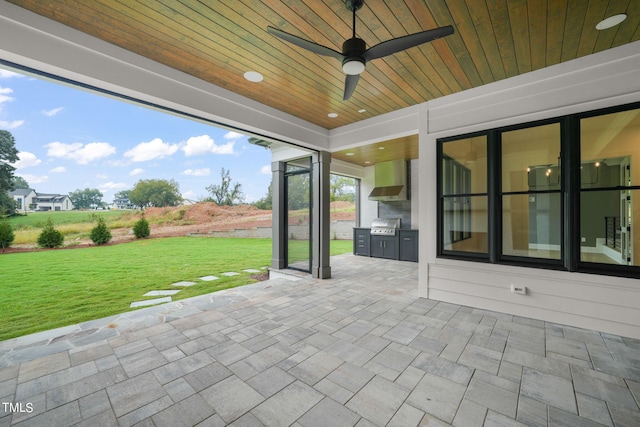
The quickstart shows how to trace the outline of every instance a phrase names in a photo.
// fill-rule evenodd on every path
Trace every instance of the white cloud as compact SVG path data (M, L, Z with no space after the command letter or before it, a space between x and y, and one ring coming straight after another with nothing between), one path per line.
M6 88L0 86L0 105L5 102L8 102L13 100L12 96L8 96L14 91L10 88Z
M149 142L144 142L139 144L132 149L124 153L124 156L129 158L134 162L140 162L163 158L173 155L179 148L179 144L174 144L164 143L160 138L156 138Z
M231 140L236 140L246 136L238 132L230 131L224 135L224 139Z
M136 168L129 172L130 177L131 176L136 176L141 174L144 173L144 169L140 168Z
M271 175L272 171L272 169L270 165L266 165L262 167L259 172L261 174L267 175Z
M32 184L37 184L45 182L49 179L46 175L41 176L30 174L16 174L16 176L19 176L23 178L32 186L34 185Z
M209 176L211 172L209 168L202 168L200 169L188 169L182 172L182 174L186 175L195 176Z
M183 193L182 194L182 198L186 200L197 200L197 195L192 191L190 190Z
M93 161L110 156L116 152L116 148L108 143L102 142L95 142L84 145L80 143L75 143L69 144L58 142L53 142L44 146L48 148L47 156L74 160L79 164L87 164Z
M129 185L125 183L124 183L105 182L107 183L100 184L99 187L100 192L105 193L110 191L117 190L125 189L129 187Z
M5 78L20 77L24 77L23 75L7 70L3 69L0 69L0 78Z
M108 178L108 175L106 174L98 174L97 173L96 178L101 179L103 180Z
M234 154L234 147L235 141L230 141L222 145L217 145L211 137L207 135L200 135L202 136L191 137L187 140L186 144L182 149L187 157L191 156L209 154Z
M22 120L15 120L10 122L8 121L0 121L0 126L1 128L10 129L14 129L20 127L26 121ZM2 101L2 97L0 94L0 104Z
M56 167L50 170L50 173L62 173L66 172L66 168L62 166L58 166L60 167Z
M63 110L63 107L59 107L49 110L43 110L42 112L45 116L50 117L52 117L56 115Z
M19 160L12 165L17 169L22 169L39 165L41 161L36 155L30 152L23 151L18 153Z

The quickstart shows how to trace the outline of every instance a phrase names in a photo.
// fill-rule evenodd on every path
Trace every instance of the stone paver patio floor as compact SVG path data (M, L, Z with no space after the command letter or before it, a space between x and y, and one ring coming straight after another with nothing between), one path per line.
M0 343L0 426L131 426L412 426L423 425L434 426L640 426L640 341L541 321L417 298L417 264L343 255L332 258L333 279L275 279L16 339Z

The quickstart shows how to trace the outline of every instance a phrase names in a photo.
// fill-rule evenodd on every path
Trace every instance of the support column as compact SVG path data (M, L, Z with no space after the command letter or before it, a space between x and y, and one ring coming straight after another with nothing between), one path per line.
M311 272L313 278L327 279L331 277L330 256L330 168L331 156L329 152L323 151L312 154L312 204L313 208L312 221L312 263Z
M283 269L287 266L286 253L286 236L283 230L285 229L287 219L285 178L286 162L272 162L271 166L272 168L272 252L271 269Z

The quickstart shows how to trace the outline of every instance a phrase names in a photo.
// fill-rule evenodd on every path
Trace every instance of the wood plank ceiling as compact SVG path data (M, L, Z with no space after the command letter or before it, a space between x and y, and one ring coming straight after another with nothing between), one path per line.
M291 45L267 33L268 25L340 51L344 40L351 37L351 15L341 0L200 0L7 0L15 4L146 57L328 129L346 125L360 120L632 42L640 39L640 0L368 0L357 15L357 35L366 41L368 47L389 39L441 26L452 25L456 34L367 64L352 99L342 101L344 77L339 61L311 53ZM604 17L627 12L628 18L619 26L601 32L594 28ZM250 69L264 74L264 81L252 84L242 76ZM329 118L328 113L337 113L339 117Z

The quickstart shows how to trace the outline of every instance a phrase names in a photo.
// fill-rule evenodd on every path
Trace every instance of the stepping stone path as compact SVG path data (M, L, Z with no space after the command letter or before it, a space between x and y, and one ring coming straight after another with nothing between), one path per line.
M144 297L153 296L159 296L162 298L149 299L130 303L130 308L141 307L170 302L172 302L171 296L176 294L181 291L179 290L156 290L150 291L143 295ZM185 281L181 281L172 284L169 286L182 287L188 287L196 285L198 282ZM212 281L220 279L216 276L210 275L208 276L204 276L199 278L200 281ZM225 272L220 275L230 277L242 274L241 273L235 272ZM260 270L252 269L245 269L244 272L251 273L257 273L261 272ZM263 270L268 267L262 267Z
M147 300L135 302L130 303L130 308L140 307L158 304L162 303L171 302L172 298L170 296L166 297L165 297Z
M152 291L148 292L142 296L161 296L174 295L179 292L181 291L179 290L159 290L155 291Z
M196 283L197 282L182 281L180 282L174 283L170 286L187 287L189 287L195 285Z

